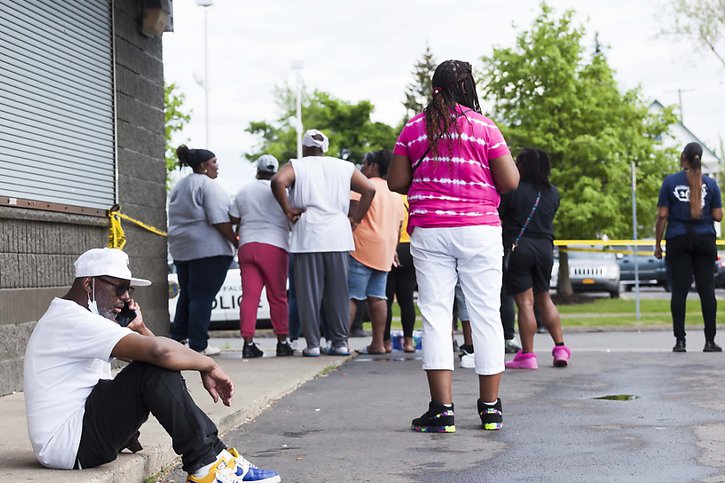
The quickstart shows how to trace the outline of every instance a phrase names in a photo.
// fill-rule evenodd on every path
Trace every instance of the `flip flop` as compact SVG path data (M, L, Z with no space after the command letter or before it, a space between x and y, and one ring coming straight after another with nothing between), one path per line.
M355 352L361 355L383 355L387 353L384 351L371 351L368 346L358 350L355 350Z

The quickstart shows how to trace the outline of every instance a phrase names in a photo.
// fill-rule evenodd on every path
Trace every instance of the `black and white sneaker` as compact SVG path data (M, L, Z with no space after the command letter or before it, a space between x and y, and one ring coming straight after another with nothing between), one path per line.
M244 343L242 354L244 359L254 358L258 358L263 357L263 351L258 347L256 343L253 342L249 343Z

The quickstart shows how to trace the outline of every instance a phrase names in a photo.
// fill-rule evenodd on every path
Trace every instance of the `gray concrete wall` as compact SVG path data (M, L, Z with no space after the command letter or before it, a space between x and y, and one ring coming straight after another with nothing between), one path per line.
M107 245L108 222L106 218L8 207L0 207L0 396L22 389L22 368L25 346L36 321L45 311L52 297L63 295L73 278L73 262L84 250ZM150 225L166 230L162 45L161 38L143 38L137 28L138 7L137 0L114 0L117 111L116 119L119 177L119 201L123 212ZM135 297L143 308L145 321L154 332L162 334L168 332L166 239L123 221L127 242L125 249L131 260L131 269L135 275L152 280L153 286L137 290Z

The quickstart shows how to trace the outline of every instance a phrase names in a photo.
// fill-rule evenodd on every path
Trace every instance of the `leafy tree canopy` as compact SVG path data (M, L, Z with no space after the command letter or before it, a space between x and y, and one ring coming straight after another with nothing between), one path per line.
M658 140L675 118L670 107L661 114L651 113L639 90L620 91L605 55L598 46L588 57L583 46L584 28L573 23L574 11L568 10L559 16L544 2L540 13L529 30L519 32L514 47L496 48L491 56L483 58L482 94L493 103L495 120L500 126L514 155L523 147L537 147L548 152L552 163L552 180L560 190L562 198L556 221L556 236L561 239L586 239L606 235L610 238L627 238L631 236L631 185L630 162L636 163L639 236L652 236L658 191L664 175L676 169L677 154L662 149Z
M164 105L165 127L165 160L167 175L167 186L168 184L168 176L177 167L177 160L175 152L176 146L172 146L172 139L175 133L181 132L186 124L190 121L190 111L185 111L184 106L185 96L174 83L164 84Z
M354 162L360 162L366 152L381 149L392 149L398 133L390 126L384 123L371 121L370 117L374 109L373 103L366 100L354 103L338 99L325 92L316 90L311 93L303 92L302 99L302 118L305 130L313 128L323 131L330 139L329 155L346 158ZM246 131L259 137L260 141L253 151L244 154L247 159L253 160L265 153L274 155L282 164L296 157L296 131L294 124L296 92L288 85L275 87L274 94L280 113L276 121L252 121Z
M671 32L664 32L688 36L696 43L713 53L725 68L725 0L670 0L665 9L672 14L672 21Z
M413 81L406 86L405 93L405 99L403 102L408 119L423 111L430 101L432 94L431 80L437 66L437 62L429 45L427 43L425 50L421 57L415 64L412 73L413 77Z

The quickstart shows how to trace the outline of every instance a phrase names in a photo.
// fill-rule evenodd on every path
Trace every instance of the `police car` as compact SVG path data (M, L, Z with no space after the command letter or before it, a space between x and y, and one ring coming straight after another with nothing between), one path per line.
M242 294L239 264L234 260L227 272L225 280L214 300L212 307L210 330L240 330L240 317L239 310ZM178 276L174 265L170 263L170 272L168 276L169 298L168 306L171 324L173 321L179 296ZM265 290L263 289L257 313L257 328L266 328L270 326L270 311Z

